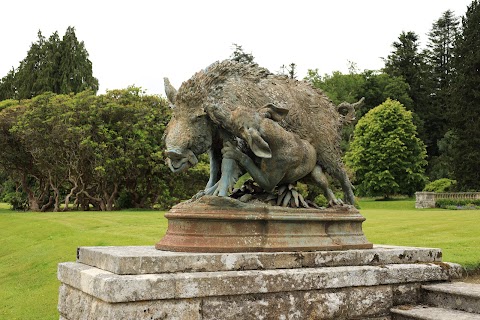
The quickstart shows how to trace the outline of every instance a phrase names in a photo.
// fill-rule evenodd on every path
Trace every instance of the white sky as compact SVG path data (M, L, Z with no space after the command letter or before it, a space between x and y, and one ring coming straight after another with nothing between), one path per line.
M472 0L294 0L222 0L142 0L128 1L84 0L80 1L58 0L4 0L0 5L0 78L4 76L24 58L32 42L36 42L38 29L47 38L56 30L62 38L68 26L74 26L79 40L84 42L93 64L93 75L99 79L101 94L107 89L125 88L130 85L142 86L150 94L163 94L163 77L168 76L175 87L215 61L228 58L233 51L233 43L240 44L247 53L252 53L257 63L273 72L279 71L281 65L293 62L298 66L297 77L303 79L308 69L319 69L320 75L337 70L347 73L348 61L354 61L360 70L382 68L383 64L381 57L386 57L392 50L391 45L402 31L413 31L419 35L422 46L427 42L427 33L444 11L450 9L458 16L463 16Z

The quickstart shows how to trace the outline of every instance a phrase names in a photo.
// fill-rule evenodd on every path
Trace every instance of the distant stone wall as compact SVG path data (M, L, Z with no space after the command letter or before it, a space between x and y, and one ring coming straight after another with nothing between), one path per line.
M416 201L415 208L434 208L437 200L442 199L448 199L469 200L475 200L480 199L480 192L457 192L447 193L425 192L416 192Z

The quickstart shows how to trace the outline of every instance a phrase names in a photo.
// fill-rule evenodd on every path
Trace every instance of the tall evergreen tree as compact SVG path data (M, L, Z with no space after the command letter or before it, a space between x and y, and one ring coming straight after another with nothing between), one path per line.
M76 93L89 89L95 92L98 90L98 80L92 75L92 65L87 51L83 42L79 42L75 34L75 28L69 27L61 41L57 32L53 33L47 40L42 34L40 30L37 34L38 38L36 42L32 43L27 55L20 63L19 67L11 72L0 81L0 99L16 98L17 99L28 99L48 91L56 93Z
M427 62L431 71L431 89L430 102L423 115L425 123L425 130L429 135L431 142L429 146L429 157L435 157L439 156L438 141L442 139L447 131L447 117L448 103L451 81L452 83L454 45L455 41L459 34L459 19L449 10L442 14L440 18L434 22L431 30L428 35L427 54Z
M385 63L384 72L393 77L403 77L410 87L409 95L413 101L413 108L409 110L414 111L417 117L414 116L414 121L418 129L420 138L427 144L427 148L433 143L429 138L428 132L424 131L424 116L428 107L428 100L429 92L427 64L425 62L425 53L419 51L419 37L413 32L402 32L397 41L393 42L392 47L394 49L388 57L384 59Z
M454 53L454 77L452 85L452 109L450 115L451 126L456 134L458 140L454 148L455 150L453 160L453 174L458 183L459 188L466 190L480 190L480 170L478 170L480 163L480 36L480 5L479 0L474 0L468 8L466 14L462 19L462 26L461 35L456 42Z
M453 68L452 62L453 58L455 42L459 35L459 20L451 10L446 10L438 20L433 23L432 28L428 35L429 40L427 44L428 49L427 54L427 61L431 67L432 75L434 79L436 92L441 93L442 90L448 87L451 83Z
M75 34L75 29L69 26L60 44L60 69L59 73L60 81L60 93L80 92L89 89L94 91L98 91L98 80L92 76L92 64L91 62L83 41L79 42Z
M402 32L397 41L393 42L392 46L394 49L391 53L385 60L385 66L383 71L391 76L403 77L410 86L410 95L414 103L414 111L418 111L418 103L423 101L425 93L423 91L423 81L425 77L425 57L423 53L419 52L419 37L413 32Z
M45 62L45 38L39 29L37 34L38 38L36 42L32 44L26 56L20 63L15 79L17 85L18 95L18 99L31 98L43 92L39 88L42 81L38 79Z
M45 55L45 59L43 67L39 72L39 91L42 92L51 91L55 93L60 93L60 74L61 54L60 49L61 41L59 37L58 32L54 32L45 43L45 49L44 47Z
M13 67L12 70L10 70L6 76L1 79L0 80L0 101L16 97L17 87L16 89L15 78L15 70Z

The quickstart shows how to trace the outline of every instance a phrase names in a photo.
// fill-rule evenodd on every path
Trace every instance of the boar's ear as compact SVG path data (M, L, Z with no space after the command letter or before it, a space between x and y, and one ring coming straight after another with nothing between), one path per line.
M175 104L176 97L177 93L177 91L171 84L168 78L166 77L164 77L164 85L165 93L172 106Z
M278 122L285 118L289 111L289 109L282 108L274 105L275 104L269 103L268 103L259 110L259 113L265 116L266 117Z
M252 128L249 128L246 132L246 139L249 146L253 153L257 156L261 158L270 158L272 157L272 153L270 148L267 142L263 139L258 131Z

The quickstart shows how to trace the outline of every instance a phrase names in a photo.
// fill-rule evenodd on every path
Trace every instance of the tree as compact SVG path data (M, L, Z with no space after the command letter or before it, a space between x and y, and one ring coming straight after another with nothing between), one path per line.
M408 94L414 102L408 110L414 111L418 118L414 118L415 123L419 131L419 135L429 148L434 142L429 137L429 132L424 131L424 126L425 116L428 112L430 86L429 81L429 74L425 58L425 52L419 52L419 40L418 35L413 32L402 32L397 41L393 42L392 46L394 49L388 57L384 59L385 65L383 72L393 77L402 77L409 86L409 90Z
M297 67L297 65L296 64L292 62L287 66L283 65L280 67L280 71L277 73L282 75L286 75L291 79L296 79L297 75L296 73Z
M363 79L361 75L351 70L349 74L343 74L339 71L335 71L330 75L326 74L322 76L318 74L318 69L313 70L309 69L305 80L311 82L312 85L324 91L327 96L336 104L339 104L345 101L351 103L358 101L361 91L361 87L363 84Z
M430 169L429 178L431 181L440 179L444 178L453 179L454 176L452 168L453 160L457 151L454 149L458 142L458 138L452 129L447 131L442 139L438 140L437 144L439 152L439 156L433 158L429 161L429 165Z
M18 97L12 97L10 98L29 99L41 93L42 92L38 91L39 84L43 81L38 79L40 73L45 64L45 38L39 30L37 34L38 39L36 43L32 43L27 55L20 63L15 77L15 81L18 92Z
M21 138L14 130L19 117L25 112L26 107L22 104L14 104L8 103L8 105L0 111L0 148L2 151L0 154L0 166L3 172L8 174L8 178L17 186L17 190L21 186L21 191L16 194L24 194L26 198L25 202L30 210L39 211L44 208L45 199L47 195L45 187L45 182L42 178L35 164L35 160L22 142ZM8 102L13 100L5 100ZM14 199L16 203L18 199Z
M238 62L249 63L255 62L254 61L254 56L250 53L246 53L242 47L243 46L234 43L233 45L234 47L234 51L230 57L230 59Z
M459 22L457 17L455 17L452 11L448 10L442 14L438 20L434 22L431 30L428 35L427 51L426 60L431 71L430 81L431 89L428 107L423 112L424 127L429 137L429 144L428 153L431 160L439 156L438 141L441 140L448 130L447 125L447 115L449 107L449 100L453 71L454 44L459 34ZM437 174L430 170L432 176Z
M431 30L428 34L429 41L427 44L428 49L426 58L428 63L431 67L432 75L434 82L435 95L445 94L444 90L450 86L454 69L453 66L454 50L455 42L459 35L459 19L454 15L452 11L446 10L438 20L434 22ZM442 100L445 101L444 96Z
M397 100L409 109L413 104L412 100L409 95L409 86L402 77L391 76L387 74L372 70L366 70L360 73L354 63L350 63L349 74L343 74L339 71L335 71L330 75L319 76L318 69L312 70L308 70L308 74L305 80L310 82L316 87L322 89L333 102L337 104L346 101L350 103L354 103L364 96L365 104L356 111L357 118L360 118L372 108L379 105L388 98Z
M121 90L109 90L106 94L97 96L91 90L76 94L60 95L48 92L27 100L5 100L0 102L0 163L0 172L8 175L8 201L20 208L25 202L27 208L33 211L60 210L68 210L71 203L88 211L91 206L97 210L111 210L121 207L151 207L156 203L165 208L181 200L189 198L204 186L208 178L208 166L204 162L194 170L184 174L180 177L171 174L163 158L164 145L162 137L170 116L170 109L165 99L157 96L146 95L140 88L131 87Z
M419 111L426 98L427 93L424 86L426 75L425 53L419 52L419 37L413 32L402 32L399 37L399 41L393 42L392 46L394 49L388 57L384 59L385 65L383 71L390 76L399 77L403 77L410 87L410 96L414 103L414 111Z
M75 29L69 26L61 41L57 32L54 32L47 40L42 34L40 30L37 34L38 38L36 42L32 43L27 55L20 63L19 67L8 73L0 82L0 99L29 99L39 95L45 92L50 92L61 94L77 93L88 89L96 92L98 89L98 80L92 75L92 65L87 51L83 42L79 42L75 34Z
M404 106L397 101L389 99L382 104L369 111L358 123L355 128L353 140L345 157L346 163L355 173L355 178L360 194L371 196L382 196L386 198L396 194L402 194L413 195L415 191L422 190L425 183L424 170L426 163L426 152L424 144L417 136L417 132L412 117L412 112L406 110Z
M0 80L0 101L12 98L15 98L17 95L17 90L15 82L15 70L13 67L8 73L6 76L1 79Z
M453 67L454 65L454 74L452 84L452 98L451 102L452 108L449 114L450 124L457 138L457 142L454 147L453 166L453 174L459 188L463 190L480 190L480 172L478 169L480 162L480 109L479 105L480 91L480 39L478 35L480 34L480 4L478 0L474 0L468 8L466 13L462 20L462 31L455 44Z
M59 92L57 93L77 93L86 90L91 90L95 92L98 90L98 80L92 76L92 64L89 59L89 55L86 49L83 41L79 42L77 38L73 27L68 27L64 36L60 44L60 69L58 74L60 79Z
M391 76L387 74L371 70L365 70L361 75L363 78L363 82L359 90L358 96L363 96L365 99L365 103L357 112L357 118L360 118L368 112L372 108L379 105L389 98L398 101L408 109L412 109L413 102L409 94L409 86L402 77Z

